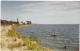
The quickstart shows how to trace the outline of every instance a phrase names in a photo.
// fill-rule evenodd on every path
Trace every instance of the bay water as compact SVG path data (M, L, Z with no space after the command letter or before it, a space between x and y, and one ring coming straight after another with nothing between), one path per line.
M32 24L34 25L20 27L19 27L15 29L23 35L27 37L31 35L35 35L39 38L40 42L43 47L46 47L51 48L56 50L54 51L79 51L79 25L77 24ZM55 31L56 35L57 36L52 36L52 35ZM65 49L65 47L66 47L66 48Z

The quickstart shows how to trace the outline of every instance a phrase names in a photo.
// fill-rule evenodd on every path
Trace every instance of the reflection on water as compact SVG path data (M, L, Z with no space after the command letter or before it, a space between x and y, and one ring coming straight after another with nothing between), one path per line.
M45 47L49 47L55 49L57 51L79 51L79 25L76 24L72 25L66 25L68 24L64 25L44 25L38 24L40 25L34 25L30 26L22 27L17 28L17 32L18 31L23 34L23 35L28 36L32 34L34 34L39 37L40 41L41 39L41 44ZM52 36L53 31L54 32L56 32L56 36Z

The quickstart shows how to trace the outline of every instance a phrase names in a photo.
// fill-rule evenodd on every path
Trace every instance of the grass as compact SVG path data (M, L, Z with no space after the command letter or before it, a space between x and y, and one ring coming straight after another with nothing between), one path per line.
M14 42L13 44L9 44L8 47L8 48L14 50L12 49L17 48L23 46L27 46L27 48L25 49L30 50L47 50L47 48L43 48L39 42L39 40L37 36L35 35L30 35L30 37L27 37L27 38L19 33L15 30L15 27L18 27L17 26L13 27L13 29L8 31L7 35L6 33L7 37L11 37L14 38L14 37L22 40L23 41L23 45L20 45L20 43L16 43Z
M10 25L2 24L0 25L5 27Z
M1 42L1 44L0 42L1 48L5 46L5 44Z
M11 50L15 49L13 48L18 48L22 46L18 43L10 43L12 44L8 44L8 48Z
M25 46L27 45L28 46L27 50L38 50L42 49L41 45L36 42L38 42L38 38L36 36L32 35L28 38L25 37L20 34L13 29L9 31L8 34L5 34L9 37L16 37L20 39L24 42ZM12 49L20 46L19 45L19 44L9 44L9 47L7 48ZM34 44L34 42L35 42L35 43Z
M35 35L30 35L30 37L28 37L32 40L30 41L34 41L39 42L39 38Z
M16 31L12 30L9 30L8 34L5 34L9 37L15 37L17 35Z
M42 46L38 43L38 39L34 39L38 37L34 36L34 38L32 34L29 38L23 37L21 36L22 41L23 39L24 44L28 46L27 50L42 50Z

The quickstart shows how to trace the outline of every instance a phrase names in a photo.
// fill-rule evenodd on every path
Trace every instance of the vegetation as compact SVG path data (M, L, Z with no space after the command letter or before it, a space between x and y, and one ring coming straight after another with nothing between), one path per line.
M8 34L7 32L6 36L11 38L11 40L12 38L14 42L13 43L9 43L8 46L9 49L14 50L12 49L17 48L21 47L26 46L26 50L50 50L52 49L42 47L40 43L39 44L39 40L37 36L35 35L31 35L28 37L26 37L22 35L15 30L15 28L19 26L23 25L25 24L19 24L19 20L17 18L17 22L10 21L2 20L1 19L1 24L4 25L11 25L12 27L12 29L8 31ZM27 21L27 25L33 24L31 22L31 21ZM16 40L17 42L19 38L21 41L22 42L16 43ZM4 46L4 44L1 45ZM22 21L22 23L23 23L23 22ZM13 24L14 24L14 25L13 26Z
M5 46L5 44L1 42L0 41L1 48Z
M46 50L48 48L44 48L38 43L39 41L38 37L34 35L30 35L32 36L26 38L26 37L21 35L21 34L16 31L14 30L16 29L13 29L9 31L7 35L9 37L13 37L18 38L22 40L23 44L21 46L21 42L19 43L9 44L8 48L10 49L17 48L23 46L27 46L26 50L41 50L45 49ZM14 41L17 41L17 39L14 39Z
M10 25L15 24L19 24L19 22L13 21L1 20L1 25Z
M15 49L13 48L17 48L21 47L20 43L10 43L12 44L8 44L8 48L11 50Z
M12 25L16 24L19 25L20 23L18 18L17 21L10 21L4 20L0 20L1 21L1 25L5 26L6 25ZM29 25L33 23L30 21L26 21L26 23L22 21L21 24L26 25L24 24Z
M28 25L32 24L32 22L30 21L26 21Z
M28 37L32 40L30 41L34 41L39 42L39 40L37 36L35 35L30 35L30 37Z

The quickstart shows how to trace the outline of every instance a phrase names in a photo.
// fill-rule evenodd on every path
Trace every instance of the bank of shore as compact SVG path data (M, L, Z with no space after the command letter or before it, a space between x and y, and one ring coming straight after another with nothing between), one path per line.
M12 51L21 51L34 50L40 50L44 51L42 50L49 51L54 51L52 49L44 47L41 46L41 43L40 45L36 36L31 36L26 38L26 37L22 35L14 29L17 27L20 27L16 25L13 26L9 25L7 26L0 26L1 27L0 32L0 42L1 40L0 45L0 50L5 50L6 51L6 50L10 51L14 50ZM24 26L24 25L23 24L23 26ZM25 26L26 26L26 25L25 24ZM27 24L27 26L28 26L28 25Z

